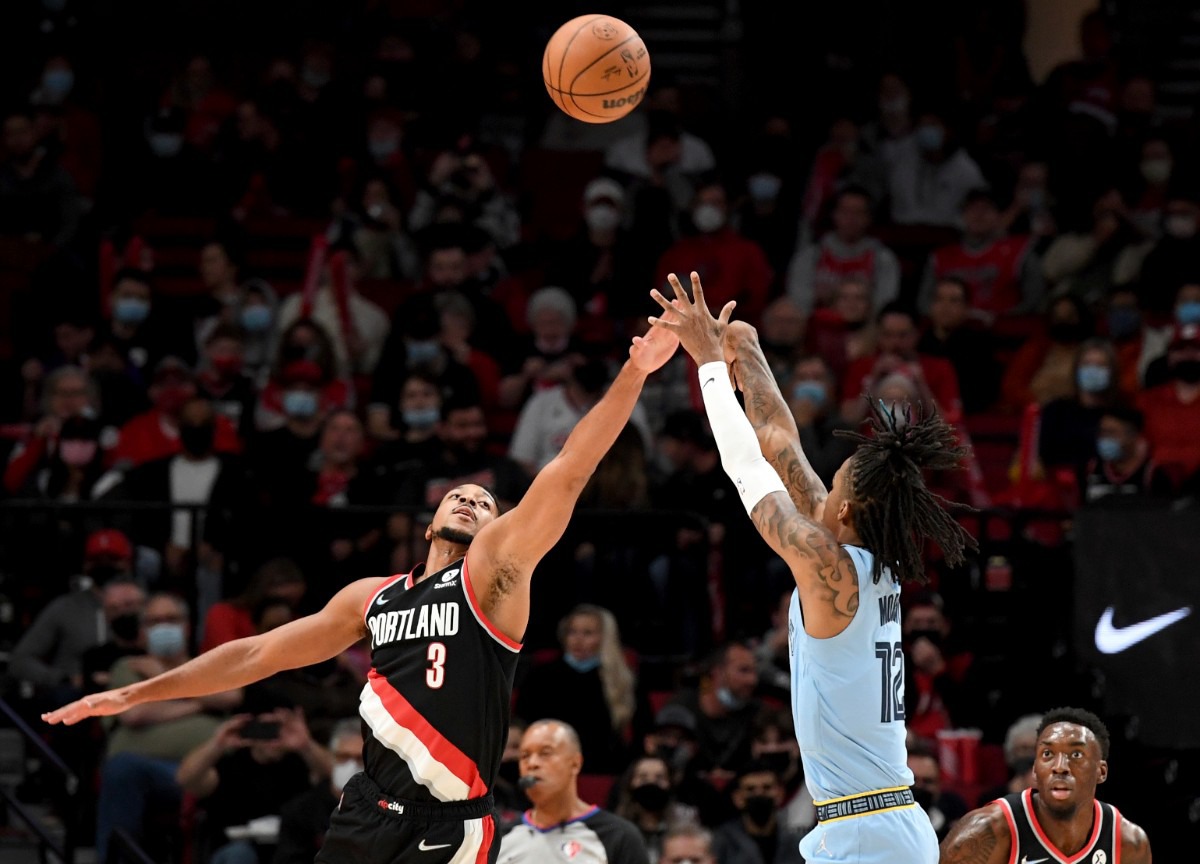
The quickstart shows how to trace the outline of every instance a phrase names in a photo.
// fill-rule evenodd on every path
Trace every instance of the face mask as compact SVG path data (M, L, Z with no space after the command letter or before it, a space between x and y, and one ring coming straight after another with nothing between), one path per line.
M64 440L59 443L59 455L64 463L72 467L82 467L88 465L94 457L97 450L97 442L88 440Z
M823 405L827 395L825 385L817 381L800 381L793 386L792 395L793 400L800 401L808 401L818 406Z
M1080 390L1090 393L1096 393L1104 391L1109 385L1111 380L1111 371L1108 367L1089 365L1083 365L1077 368L1076 381Z
M922 125L916 130L915 135L916 142L919 148L926 153L930 153L938 151L943 147L945 139L945 133L943 129L937 126L931 125Z
M172 158L178 155L183 145L183 135L172 133L153 133L149 139L149 146L153 154L160 158Z
M1175 307L1175 318L1178 323L1183 325L1200 323L1200 301L1187 301L1179 304Z
M214 438L214 427L211 423L191 426L181 426L179 430L180 441L184 451L193 456L204 456L211 452Z
M1190 239L1196 234L1197 222L1195 217L1187 214L1174 214L1166 217L1164 227L1167 234L1176 239Z
M723 227L725 223L725 214L721 207L710 204L703 204L696 207L692 212L692 221L697 230L703 233L712 233Z
M759 173L749 177L747 181L747 189L752 199L761 202L774 201L778 196L783 182L778 176L767 173Z
M167 414L174 414L178 412L192 395L191 390L178 385L166 385L157 388L154 403L159 410Z
M235 376L243 370L243 361L241 357L234 355L222 355L211 359L211 364L214 370L220 374L227 377L231 377Z
M113 308L113 315L116 321L123 324L139 324L147 318L150 310L150 303L146 300L136 297L123 297L115 300Z
M585 222L589 230L599 232L608 232L616 229L620 223L621 219L620 210L611 204L597 204L586 209L584 215Z
M404 410L402 413L403 422L410 428L419 429L427 429L437 424L440 418L440 413L438 408L426 408L424 409L416 409Z
M792 757L788 752L781 751L762 753L758 760L780 777L785 777L790 773L792 765Z
M1170 368L1173 376L1184 383L1191 384L1200 383L1200 360L1184 360L1173 364Z
M1173 166L1172 159L1148 159L1141 161L1139 167L1143 178L1149 183L1157 185L1164 183L1169 179Z
M109 622L109 629L114 636L126 642L132 642L136 640L140 629L140 618L135 612L116 617Z
M331 784L336 791L340 793L352 777L363 770L363 766L356 760L344 760L334 764L331 774Z
M400 143L398 139L392 138L387 138L383 139L370 139L368 143L368 152L375 161L383 161L389 158L399 150Z
M45 72L42 79L42 88L50 99L56 103L61 102L70 92L73 88L74 82L74 72L69 69L56 68Z
M1110 462L1115 461L1120 458L1123 452L1123 447L1118 439L1110 437L1099 437L1096 442L1096 446L1097 452L1102 460Z
M311 418L317 413L318 403L316 394L310 391L300 390L288 390L283 395L283 404L284 412L290 417L301 419Z
M654 783L646 783L632 788L629 793L633 801L644 810L653 813L660 813L665 809L669 801L670 790Z
M417 366L433 362L440 356L440 346L437 340L422 340L406 342L406 357L408 366Z
M579 673L588 673L599 668L601 662L599 656L595 656L588 658L580 659L569 653L564 653L563 660L570 668Z
M1055 322L1050 325L1048 329L1049 335L1053 341L1061 343L1070 343L1077 342L1083 339L1085 335L1083 327L1078 323L1062 321L1064 322Z
M259 305L245 307L241 310L240 319L243 328L247 331L257 333L266 331L272 324L272 315L270 307Z
M1113 307L1108 314L1108 332L1114 339L1121 340L1130 338L1137 334L1141 325L1141 316L1139 311L1132 307Z
M768 796L757 795L746 798L743 811L752 823L760 827L768 825L775 814L776 807L774 798Z
M908 635L908 640L910 644L914 643L919 639L923 638L927 640L936 647L942 646L943 636L939 630L913 630Z
M906 114L909 108L909 101L906 97L901 96L892 98L880 100L879 107L882 114L889 116L900 116Z
M148 652L157 657L172 657L181 654L185 649L185 633L184 628L181 624L171 623L160 623L152 626L146 630L147 648Z
M747 704L746 700L738 697L727 687L721 687L716 691L716 695L720 704L728 710L733 711L741 710Z

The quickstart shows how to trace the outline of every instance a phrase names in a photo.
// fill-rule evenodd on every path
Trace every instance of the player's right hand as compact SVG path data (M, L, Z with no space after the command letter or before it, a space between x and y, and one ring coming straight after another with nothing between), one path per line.
M44 713L40 716L47 723L53 725L57 724L72 725L90 717L108 716L118 714L132 706L121 690L110 690L89 695L51 712Z

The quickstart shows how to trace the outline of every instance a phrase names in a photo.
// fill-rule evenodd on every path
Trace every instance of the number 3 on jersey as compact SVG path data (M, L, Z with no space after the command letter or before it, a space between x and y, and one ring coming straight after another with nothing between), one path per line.
M903 693L904 679L904 658L901 643L876 642L875 647L875 654L881 663L882 685L881 722L905 721L905 710Z
M444 682L444 666L446 658L446 649L443 642L433 642L428 646L427 659L431 664L426 673L426 684L431 689L440 689Z

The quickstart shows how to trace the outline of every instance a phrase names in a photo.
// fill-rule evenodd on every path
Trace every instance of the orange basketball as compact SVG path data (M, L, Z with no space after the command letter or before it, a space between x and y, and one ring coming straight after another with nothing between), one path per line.
M604 123L616 120L628 114L643 99L650 74L650 58L642 39L627 23L611 16L594 14L576 17L563 24L550 39L544 51L543 72L545 85L551 98L560 109L573 118L590 123Z

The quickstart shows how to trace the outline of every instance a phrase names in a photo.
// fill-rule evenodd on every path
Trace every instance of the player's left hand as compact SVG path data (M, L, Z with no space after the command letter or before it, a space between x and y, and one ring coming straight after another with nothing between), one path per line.
M651 295L668 314L660 318L651 316L649 320L654 330L665 329L676 334L684 348L698 365L710 362L724 360L722 342L725 330L737 302L733 301L727 302L717 318L713 317L705 302L704 293L698 272L693 271L690 275L694 300L688 296L675 274L668 274L668 280L676 295L674 301L668 301L658 290L652 290ZM677 315L678 321L669 320Z
M671 331L656 327L651 329L643 336L634 336L629 351L630 360L637 368L646 373L652 373L662 367L674 354L679 345L679 338Z

